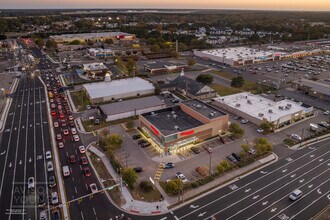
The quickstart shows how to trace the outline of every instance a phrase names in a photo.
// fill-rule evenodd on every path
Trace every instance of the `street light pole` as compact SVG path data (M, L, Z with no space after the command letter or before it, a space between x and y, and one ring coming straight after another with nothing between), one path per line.
M211 165L212 159L212 155L209 151L209 157L210 155L209 162L209 177L211 174Z

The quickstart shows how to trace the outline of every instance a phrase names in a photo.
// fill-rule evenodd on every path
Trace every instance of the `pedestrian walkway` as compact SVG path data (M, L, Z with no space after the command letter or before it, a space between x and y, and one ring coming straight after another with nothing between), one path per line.
M157 170L155 175L154 180L159 181L162 175L164 168L163 163L160 163Z

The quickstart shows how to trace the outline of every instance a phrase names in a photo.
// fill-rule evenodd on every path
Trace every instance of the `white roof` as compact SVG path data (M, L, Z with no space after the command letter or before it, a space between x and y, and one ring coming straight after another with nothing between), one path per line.
M264 51L252 48L242 47L234 47L230 48L216 49L202 51L202 53L222 58L224 55L226 59L230 59L235 61L253 59L253 58L257 59L261 57L265 57L274 55L272 51Z
M87 64L83 64L83 69L86 70L96 70L107 69L107 67L102 63L91 63Z
M59 39L66 38L82 38L86 39L93 38L98 38L115 37L120 35L131 36L133 35L131 34L130 34L122 32L102 32L98 33L89 33L73 34L69 34L55 35L49 36L54 39L59 38Z
M88 52L101 53L109 53L114 52L110 49L106 49L98 48L92 48L88 49L90 51Z
M275 121L284 116L294 114L301 111L306 109L298 103L287 99L276 102L259 95L255 95L247 92L240 93L216 98L217 102L225 104L229 106L245 113L253 117L260 119L260 120L265 119L269 121Z
M90 98L95 99L93 98L98 98L123 94L133 92L139 92L147 90L154 89L154 86L150 82L143 79L136 77L132 77L134 78L119 79L108 82L100 82L85 84L83 85L86 90L89 94Z

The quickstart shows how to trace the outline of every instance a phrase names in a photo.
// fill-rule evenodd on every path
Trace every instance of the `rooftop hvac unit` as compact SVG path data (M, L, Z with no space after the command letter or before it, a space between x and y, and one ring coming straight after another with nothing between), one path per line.
M205 109L208 107L204 106L204 110Z
M175 111L171 111L171 114L174 115L175 113Z
M170 115L167 115L167 118L170 118Z
M282 110L285 108L282 106L277 107Z
M288 103L287 105L288 107L292 107L292 104Z
M196 104L196 106L199 110L202 106L198 104L197 106Z
M173 118L176 118L174 119L178 118L178 115L173 115Z
M292 107L287 105L287 106L284 108L289 109Z
M261 117L265 115L262 113L257 114Z
M251 100L247 100L248 105L249 104L252 104Z
M212 117L214 116L214 113L212 112L210 112L209 116Z
M273 110L271 109L268 110L269 113L273 113Z
M238 103L237 102L236 107L240 107L242 105Z
M177 126L174 126L175 130L180 130L179 126L175 125Z

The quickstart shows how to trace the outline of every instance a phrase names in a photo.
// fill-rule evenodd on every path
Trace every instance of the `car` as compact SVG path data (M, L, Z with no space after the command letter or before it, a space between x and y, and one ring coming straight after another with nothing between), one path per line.
M290 137L293 139L300 141L302 140L302 137L297 134L292 134Z
M137 173L139 173L143 171L143 168L141 167L134 167L133 170Z
M88 164L88 160L86 156L81 156L80 160L81 158L81 162L83 165L87 165Z
M227 159L233 163L237 163L238 162L235 157L232 156L232 154L228 154L230 155L227 155Z
M56 136L57 140L61 140L62 138L61 134L57 134Z
M91 106L90 105L86 105L86 109L89 110L91 109Z
M76 163L76 160L75 155L70 155L69 158L69 162L72 164Z
M218 137L218 140L222 142L223 144L227 143L226 139L223 137Z
M72 115L69 115L68 118L70 121L73 121L74 119Z
M56 112L55 111L51 111L51 116L56 116Z
M51 203L54 205L58 204L59 200L58 202L58 196L57 192L52 192L51 197Z
M76 134L77 132L76 128L71 128L71 132L72 134Z
M176 165L172 162L168 162L168 163L163 164L163 168L166 169L174 168L175 166Z
M84 154L86 151L85 147L82 145L80 147L79 145L79 150L81 154Z
M139 146L140 145L144 143L145 143L149 142L144 139L142 139L138 141Z
M91 183L93 184L90 184L90 188L92 193L96 193L98 190L97 185L95 183Z
M55 128L59 127L59 123L55 121L53 124L53 125Z
M264 129L260 128L258 128L257 131L259 133L263 133L264 131Z
M29 177L27 182L28 186L28 189L32 189L31 190L35 188L35 184L34 177Z
M46 151L45 156L46 154L46 159L51 159L52 157L51 151Z
M328 128L330 127L330 124L329 123L325 121L322 121L318 124L323 127Z
M142 137L141 134L136 134L132 136L132 139L135 140L140 139Z
M196 147L191 147L191 152L192 150L195 154L199 154L201 152L200 148Z
M67 126L66 121L65 119L62 119L60 120L61 124L62 127L66 127Z
M234 153L232 153L232 156L238 161L242 160L241 159L241 158L238 154Z
M185 183L189 182L187 178L186 179L185 175L180 172L177 172L176 175L177 178L179 179L184 183Z
M78 135L73 135L73 140L76 142L80 141L80 139Z
M64 143L62 142L58 142L58 148L61 148L59 149L64 148Z
M89 168L90 167L84 167L83 170L85 176L87 177L91 176L91 172Z
M69 121L69 125L72 127L74 127L75 126L74 121Z
M62 113L60 113L59 117L62 118L64 118L66 116Z
M254 149L250 149L248 152L249 154L254 155L255 155L256 151Z
M298 189L295 190L291 193L289 197L291 199L289 200L295 201L301 197L302 195L302 191Z
M213 151L214 150L210 147L206 146L204 146L205 150L209 153L212 153Z
M56 181L55 176L50 176L48 180L49 187L53 188L54 187L56 186Z
M64 129L63 132L64 135L69 135L69 130L68 129Z
M150 146L152 144L149 142L144 142L146 143L142 143L141 146L143 148Z
M51 104L52 103L54 102L54 99L51 99L49 100Z
M241 124L246 124L250 121L246 119L242 119L241 122Z
M57 106L53 103L51 105L52 110L53 109Z
M62 105L58 105L57 107L59 111L60 110L62 109Z
M237 120L241 119L241 117L239 116L235 116L234 119Z
M50 172L54 170L53 164L52 161L48 161L47 164L47 171Z
M41 207L46 205L45 197L43 193L39 194L38 202L38 206Z
M323 114L325 115L329 115L330 114L330 110L326 110L328 111L324 111Z

